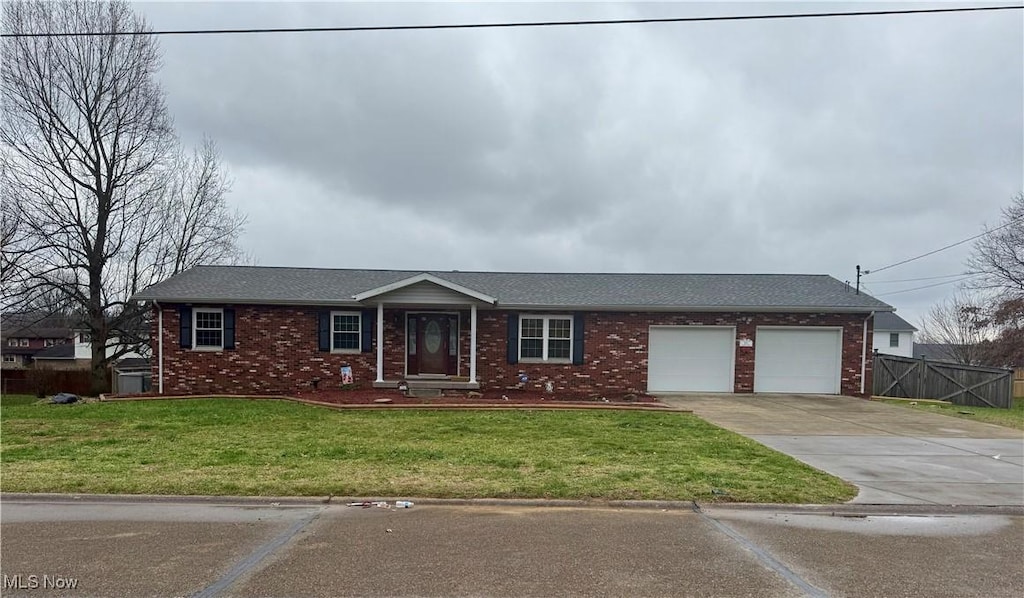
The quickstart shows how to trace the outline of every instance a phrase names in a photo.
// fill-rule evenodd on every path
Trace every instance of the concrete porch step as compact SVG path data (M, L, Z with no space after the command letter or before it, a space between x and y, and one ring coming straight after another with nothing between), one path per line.
M458 381L449 379L406 379L405 381L409 388L410 392L420 390L478 390L480 386L479 382ZM385 382L373 382L373 388L389 388L393 389L398 387L400 380L386 380Z
M417 398L436 398L442 396L442 389L436 388L420 388L410 387L407 393L407 396Z

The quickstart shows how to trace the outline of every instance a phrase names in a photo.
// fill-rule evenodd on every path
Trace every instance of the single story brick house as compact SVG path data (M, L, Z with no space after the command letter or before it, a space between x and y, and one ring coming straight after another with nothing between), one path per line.
M290 393L340 386L343 366L349 368L356 385L395 388L400 382L437 388L506 389L526 378L525 388L585 393L779 392L863 395L870 392L872 316L894 308L827 275L539 273L325 269L200 265L137 293L134 299L153 303L157 333L152 342L154 390L160 393Z

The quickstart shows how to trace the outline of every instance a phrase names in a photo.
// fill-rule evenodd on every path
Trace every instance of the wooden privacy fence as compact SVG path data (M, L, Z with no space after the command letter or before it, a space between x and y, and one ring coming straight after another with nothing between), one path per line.
M1019 368L1014 371L1013 396L1016 398L1024 398L1024 368Z
M3 370L0 374L0 386L4 395L11 394L30 394L40 396L51 395L58 392L67 392L83 396L90 396L91 372L87 370L59 370L33 369ZM106 391L110 391L110 370L107 374Z
M873 365L873 394L877 396L943 400L965 406L1011 408L1013 393L1013 370L980 366L974 366L881 354L875 354Z

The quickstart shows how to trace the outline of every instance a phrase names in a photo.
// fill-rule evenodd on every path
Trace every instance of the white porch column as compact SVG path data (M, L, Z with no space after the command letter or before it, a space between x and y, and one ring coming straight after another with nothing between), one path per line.
M471 304L470 323L470 374L469 378L470 383L477 383L476 373L477 359L477 305L474 303Z
M384 310L383 303L379 302L377 306L377 335L376 358L376 365L377 375L376 382L384 382L383 373L383 357L384 323Z

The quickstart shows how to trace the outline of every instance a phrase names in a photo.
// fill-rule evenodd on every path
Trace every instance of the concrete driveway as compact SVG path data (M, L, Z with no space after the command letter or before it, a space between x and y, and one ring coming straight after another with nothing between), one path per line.
M857 485L861 491L853 502L868 504L1012 505L1024 505L1024 431L849 397L806 395L691 395L660 398L676 408L688 409L712 423L744 435Z

